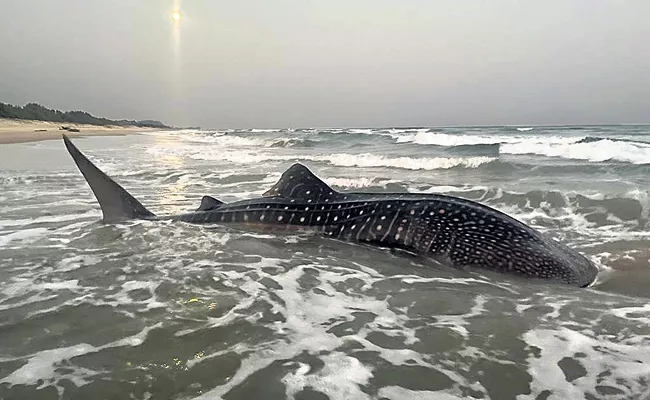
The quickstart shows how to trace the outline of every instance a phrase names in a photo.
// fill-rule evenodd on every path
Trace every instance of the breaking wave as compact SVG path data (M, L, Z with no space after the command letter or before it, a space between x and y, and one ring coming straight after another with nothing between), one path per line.
M582 137L548 136L523 136L503 135L467 134L455 134L425 131L413 134L397 135L395 137L397 143L412 143L426 145L433 145L449 147L453 146L468 145L518 143L530 143L557 144L572 143L582 139Z
M286 155L267 152L225 149L195 149L191 147L186 147L182 149L170 149L154 147L146 151L151 154L162 154L170 152L180 153L193 159L200 160L217 160L240 164L259 163L266 161L293 161L297 162L304 161L323 162L334 166L357 167L388 167L412 170L426 170L449 169L458 167L463 168L477 168L482 165L496 161L495 157L424 157L386 156L367 153L357 154L345 153L323 154L319 155L299 154Z
M531 142L509 143L501 145L500 150L502 154L513 154L518 155L525 154L540 155L548 157L558 157L568 159L583 160L593 162L603 162L607 161L622 162L636 164L646 164L650 163L650 144L646 143L618 140L614 140L607 138L599 140L585 140L585 137L571 142L546 143L540 142Z
M484 164L492 162L497 159L489 157L470 157L466 158L456 157L436 157L432 158L400 157L388 157L372 154L334 154L332 155L318 158L317 161L326 161L334 165L341 166L374 167L390 167L413 170L425 170L448 169L457 167L472 168L477 168Z
M526 155L534 155L587 161L592 162L619 162L637 164L650 164L650 143L630 139L587 136L547 136L537 135L529 136L465 134L452 134L436 132L420 132L412 134L395 135L396 143L408 143L446 147L452 152L465 151L473 151L459 146L493 146L492 152L498 147L497 154ZM478 151L486 151L485 147L472 149Z
M437 132L427 128L399 129L362 129L258 130L196 131L186 130L175 133L191 142L210 144L223 148L333 148L359 148L378 144L377 140L384 144L436 146L440 157L433 162L442 165L458 164L473 167L477 162L484 163L486 161L459 161L445 155L497 157L501 155L529 155L585 161L594 163L607 162L615 162L637 164L650 164L650 142L605 136L584 135L584 130L568 130L569 134L545 134L537 129L535 134L525 134L533 128L516 128L521 134L494 133L478 131L462 132ZM360 155L360 161L349 165L368 166L365 155ZM422 164L424 169L437 169L426 159ZM403 165L416 165L417 161L401 160ZM377 165L399 167L395 163L382 162ZM400 152L400 146L394 146L395 151ZM441 158L451 158L448 162ZM169 133L161 133L169 137Z
M500 150L500 144L474 144L472 145L463 145L453 146L446 149L451 153L458 155L481 155L494 157L498 157Z

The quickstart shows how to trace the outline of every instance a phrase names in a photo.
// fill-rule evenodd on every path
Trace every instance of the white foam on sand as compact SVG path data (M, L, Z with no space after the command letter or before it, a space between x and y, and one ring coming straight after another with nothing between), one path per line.
M600 399L606 393L614 394L614 398L650 398L650 389L647 385L647 378L650 374L650 348L641 342L632 344L613 338L602 337L596 338L591 335L565 328L557 329L535 329L527 332L522 336L526 343L539 349L539 354L528 357L528 373L535 378L531 384L533 398L545 391L552 392L546 399L555 400L584 398L587 393ZM582 365L582 373L577 377L568 378L558 364L567 357Z
M463 398L439 391L423 391L411 390L396 386L388 386L380 389L378 394L380 398L384 398L392 400L460 400Z
M12 385L33 385L41 381L40 388L53 384L62 379L71 379L78 387L86 383L88 378L100 373L83 368L79 368L70 363L65 363L66 369L71 369L75 372L66 373L62 375L57 372L57 368L66 361L78 356L95 353L105 349L117 347L131 347L140 345L144 341L151 330L161 326L161 322L150 327L145 328L137 334L100 346L95 346L85 343L80 343L72 346L40 351L25 357L16 358L21 360L25 359L27 363L4 378L0 382Z
M309 365L301 363L297 369L282 378L282 382L286 385L287 389L286 394L288 398L293 398L297 393L306 388L318 388L319 392L323 393L332 399L370 399L371 397L362 391L360 386L367 384L372 375L371 368L363 364L355 358L340 352L334 352L320 358L326 365L322 368L315 372L311 371Z
M31 228L29 229L25 229L1 235L0 236L0 246L5 246L11 243L13 245L25 245L33 242L44 236L47 231L47 228Z
M386 278L371 268L352 268L315 265L299 265L275 274L268 274L264 271L282 261L267 259L260 261L259 266L251 266L258 275L271 279L281 287L269 291L258 281L249 280L236 286L247 293L250 301L243 300L226 315L209 323L221 325L229 323L239 314L238 309L249 307L252 300L264 300L272 305L271 313L281 315L284 319L266 326L275 331L273 342L267 342L254 349L242 342L236 350L244 355L240 367L227 383L204 393L199 399L219 398L243 382L254 373L267 367L275 361L291 359L305 353L317 355L323 367L311 372L309 365L299 362L289 362L290 371L281 379L285 385L287 398L292 398L301 391L307 388L321 392L333 399L376 399L361 389L373 377L373 367L363 363L352 355L336 350L353 341L394 366L414 363L446 375L458 385L472 385L457 374L439 365L432 365L423 354L408 348L381 347L367 338L368 334L379 332L410 344L418 342L415 329L407 324L411 319L401 311L393 311L385 299L342 291L340 286L352 280L362 282L368 288ZM466 324L463 318L475 316L483 312L483 299L477 299L470 312L463 315L453 315L448 319L440 322L440 326L463 330ZM354 331L334 333L335 327L355 321L355 313L372 314L375 318ZM219 271L230 281L246 279L247 275L241 272ZM317 277L318 283L314 289L303 288L300 281ZM193 367L210 357L205 357L200 360L195 360L187 367ZM387 393L397 393L397 389L387 389ZM459 392L453 387L448 390L453 393ZM255 319L247 318L251 323L255 323ZM412 276L412 280L418 280L418 276Z

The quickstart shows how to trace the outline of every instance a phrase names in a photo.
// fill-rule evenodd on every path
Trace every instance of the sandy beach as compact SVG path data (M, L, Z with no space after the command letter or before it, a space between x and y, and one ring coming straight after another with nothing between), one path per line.
M70 136L118 136L130 134L136 134L140 132L154 131L159 129L130 126L104 126L53 122L32 120L4 119L0 118L0 144L15 143L59 139L61 138L61 134L65 133ZM78 132L70 132L59 128L64 126L80 130Z

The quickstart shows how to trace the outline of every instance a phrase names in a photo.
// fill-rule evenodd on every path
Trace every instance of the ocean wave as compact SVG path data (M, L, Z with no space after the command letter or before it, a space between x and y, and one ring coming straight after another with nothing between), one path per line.
M581 138L580 140L572 142L560 142L556 143L532 142L508 143L501 145L500 150L501 154L511 154L516 155L529 154L580 160L584 160L592 162L601 162L610 161L623 162L635 164L650 164L650 144L636 142L622 141L607 139L595 141L582 141L586 138Z
M588 136L583 139L577 142L578 143L591 143L606 140L621 142L636 143L644 145L650 145L650 142L640 140L636 140L624 138L603 137L595 136Z
M417 134L423 134L428 132L432 129L428 128L392 128L385 131L385 132L391 135L395 135L410 134L414 135Z
M495 158L487 157L435 157L431 158L423 157L419 158L415 157L389 157L373 154L365 153L367 154L334 154L327 156L317 158L318 161L327 161L333 165L342 166L371 167L390 167L413 170L425 170L448 169L458 167L473 168L477 168L481 165L495 161Z
M337 146L340 152L344 148L366 147L378 140L386 141L385 146L391 143L442 147L441 153L432 162L430 158L413 160L403 156L401 161L391 162L380 161L376 158L397 158L383 154L378 156L357 155L358 162L345 162L339 155L332 164L344 166L381 166L414 169L434 169L449 168L458 165L474 168L477 163L472 161L458 161L457 157L486 157L495 158L501 155L534 155L587 161L597 163L608 161L635 164L650 164L650 143L624 138L614 138L594 136L558 135L547 135L541 134L529 135L493 134L483 133L479 134L436 132L426 128L411 128L371 129L358 129L301 130L290 132L283 130L259 130L259 134L251 131L236 131L232 132L220 131L184 131L178 134L191 141L215 145L225 150L256 148L311 148ZM323 138L316 139L312 134L329 135L353 135L355 139L336 141ZM254 161L262 161L266 159L288 159L281 153L272 158L264 155L253 157ZM303 159L313 159L306 155ZM442 165L441 167L431 166L434 164ZM423 167L415 167L419 163ZM396 146L396 153L400 152Z
M294 147L301 148L306 148L315 147L318 143L317 141L308 139L300 138L279 138L266 143L265 142L265 147L290 148Z
M447 151L453 154L462 155L481 155L494 157L498 157L499 155L500 144L472 144L470 145L461 145L449 147Z
M359 177L361 178L340 178L335 177L331 178L328 178L327 181L328 184L334 187L347 188L353 188L355 189L376 186L379 186L379 183L377 179L373 178Z
M337 166L350 167L388 167L412 170L430 170L458 168L477 168L485 164L497 161L495 157L426 157L388 156L366 153L357 154L347 153L315 154L281 154L276 152L255 150L255 151L236 148L221 148L209 147L197 149L193 146L176 147L170 148L157 146L147 149L147 153L156 155L171 154L198 160L223 161L239 164L259 163L273 161L289 161L302 162L307 161L322 162Z
M261 134L252 134L249 132L231 132L211 131L209 132L190 132L185 134L184 138L191 142L196 142L216 145L220 147L234 147L238 148L245 147L277 147L281 148L298 147L314 147L318 142L307 138L293 137L277 137L276 135L268 136ZM276 131L264 130L262 133L278 132Z
M251 133L267 133L280 132L283 130L281 129L251 129L247 131Z
M411 134L394 135L397 143L412 143L424 145L434 145L448 147L467 145L506 144L563 144L579 142L585 136L579 137L555 136L543 136L539 135L533 136L497 135L485 135L455 134L428 131Z

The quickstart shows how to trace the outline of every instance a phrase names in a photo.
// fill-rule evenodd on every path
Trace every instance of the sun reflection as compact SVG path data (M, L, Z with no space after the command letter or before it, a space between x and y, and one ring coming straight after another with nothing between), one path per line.
M173 18L174 22L178 22L180 21L182 16L179 10L175 10L177 11L173 11L172 16L172 20Z
M160 197L161 209L163 213L170 214L178 213L184 210L185 204L188 200L186 187L190 181L182 176L175 176L178 172L183 170L185 166L185 162L182 157L172 154L175 148L179 148L178 141L172 138L163 136L154 136L156 145L165 149L164 154L157 154L154 159L159 166L160 170L174 171L175 178L165 184L159 186L158 191L158 196Z

